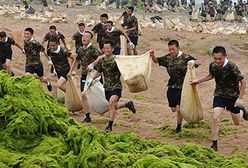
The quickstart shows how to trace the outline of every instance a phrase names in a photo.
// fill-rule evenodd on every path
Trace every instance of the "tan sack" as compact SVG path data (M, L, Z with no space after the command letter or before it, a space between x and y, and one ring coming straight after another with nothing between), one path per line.
M65 100L65 105L68 109L70 111L81 111L83 108L82 100L80 90L78 86L77 85L77 77L75 76L71 76L73 77L68 77L66 89Z
M121 48L120 55L127 55L127 38L126 40L125 36L121 35L120 38L121 44Z
M195 69L193 65L188 65L187 70L187 72L184 81L182 91L180 107L180 111L183 117L187 122L192 123L203 119L203 111L199 96L196 87L192 87L191 83L189 82L195 79Z
M135 93L141 92L148 89L148 82L150 81L151 69L151 60L149 52L145 53L145 54L137 56L122 56L124 55L118 56L116 58L116 62L119 69L124 80L128 87L130 92Z
M57 96L57 101L64 104L65 102L65 94L62 90L57 87L57 94L56 98Z

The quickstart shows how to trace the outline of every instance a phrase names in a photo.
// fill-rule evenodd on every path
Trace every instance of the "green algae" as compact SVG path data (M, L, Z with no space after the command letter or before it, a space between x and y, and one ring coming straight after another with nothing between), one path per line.
M39 81L30 76L18 77L9 77L5 72L0 72L0 154L0 168L11 167L38 168L42 167L63 168L61 167L76 168L121 168L125 167L146 168L176 168L227 167L248 167L247 162L239 158L227 158L220 155L211 149L192 144L188 144L181 146L163 144L157 141L144 140L132 132L127 132L120 134L111 133L107 134L90 127L83 125L79 125L67 116L67 110L52 97L46 94Z

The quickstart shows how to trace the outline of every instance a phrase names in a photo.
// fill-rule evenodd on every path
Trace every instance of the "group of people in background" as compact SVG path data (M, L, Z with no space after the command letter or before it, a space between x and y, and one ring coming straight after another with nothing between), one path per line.
M225 20L226 16L229 14L233 13L234 16L234 20L237 21L242 22L242 18L248 14L248 4L247 2L242 0L238 0L237 2L234 2L230 0L221 0L218 2L215 0L204 0L204 1L199 9L199 15L200 17L201 15L202 21L210 21L221 20ZM191 16L193 13L195 9L194 5L193 4L189 4L189 15Z

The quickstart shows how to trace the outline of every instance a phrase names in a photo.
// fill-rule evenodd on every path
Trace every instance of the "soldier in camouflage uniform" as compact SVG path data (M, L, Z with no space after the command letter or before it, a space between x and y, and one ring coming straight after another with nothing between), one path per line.
M133 11L134 13L134 9L133 7L129 7L127 10L128 17L127 22L127 29L126 27L125 31L128 35L128 36L133 44L134 44L133 53L135 55L137 55L137 51L136 47L138 43L138 19L135 17ZM130 51L129 54L131 54Z
M208 81L214 78L215 79L216 87L214 92L213 107L213 120L211 128L212 138L213 143L211 147L216 151L218 150L218 143L217 143L219 128L220 119L222 114L224 110L229 111L235 124L238 125L242 119L248 120L248 114L243 105L243 101L242 100L245 93L246 82L243 76L236 65L228 60L226 57L226 52L225 48L221 46L218 46L213 49L213 55L214 61L210 63L209 68L209 74L205 77L193 81L190 83L194 86L201 83Z
M169 107L171 108L172 112L177 112L177 126L175 132L177 133L181 131L181 129L183 118L180 112L180 108L181 94L183 82L187 71L187 65L188 63L192 63L196 65L197 67L200 63L196 61L195 60L194 62L195 58L191 56L181 52L179 46L179 42L175 40L172 40L168 42L169 54L166 55L158 58L154 55L154 52L151 52L150 55L154 63L158 63L161 66L165 67L170 77L169 81L168 82L167 98L169 103Z
M84 23L80 23L78 24L79 30L78 32L77 30L77 32L73 34L72 39L74 41L75 41L76 54L78 54L78 52L79 48L83 46L82 41L83 34L85 31L85 25ZM80 63L82 62L79 62L77 68L78 69L80 69Z
M64 46L67 50L67 46L65 41L65 37L62 33L58 32L56 26L53 25L49 27L49 31L44 37L42 44L44 47L45 42L48 42L47 47L48 50L49 46L50 40L53 36L54 37L56 38L58 43L60 44L60 39L64 45Z
M14 45L18 47L23 53L23 48L17 43L16 43L14 39L10 37L7 37L6 33L3 31L1 32L0 33L0 61L1 67L3 67L10 75L14 75L11 69L10 62L11 64L12 56L12 50L11 46Z
M78 49L83 46L82 42L82 38L85 31L85 25L84 23L80 23L78 24L79 30L75 33L73 34L72 38L73 42L74 40L75 42L76 53L78 53Z
M81 62L81 70L82 68L81 75L81 86L83 105L84 108L83 108L86 115L86 118L82 121L85 122L91 122L89 105L87 99L87 98L83 92L87 74L88 69L93 69L94 67L94 65L92 64L98 57L101 54L99 50L92 45L91 41L93 37L93 34L90 32L85 30L82 41L83 45L83 46L78 49L78 54L75 61L72 62L71 68L68 74L69 77L75 68L75 66L79 63L77 62Z
M42 42L43 47L46 41L47 43L48 41L47 46L47 51L49 47L49 45L51 38L56 38L56 39L59 45L60 43L60 39L64 45L64 46L68 51L67 45L66 47L65 37L62 33L58 32L56 26L53 25L49 27L49 33L47 33L44 37L44 38ZM50 72L53 73L54 71L54 70L52 66Z
M93 33L96 34L97 34L97 41L99 45L99 47L102 51L103 47L103 37L105 30L105 25L108 20L108 14L104 13L105 14L100 15L100 20L101 22L94 26L92 30Z
M116 110L117 109L121 108L126 107L134 113L136 112L136 110L132 101L126 102L128 103L118 102L118 101L121 97L122 90L122 86L120 78L121 74L115 61L116 56L112 54L114 50L114 45L113 43L109 41L105 41L103 50L104 52L104 56L102 56L97 64L96 64L95 68L97 71L96 75L93 77L92 81L93 81L97 78L102 74L103 74L104 78L104 82L105 96L107 100L109 103L109 121L108 125L105 130L108 131L106 132L112 131L112 126L114 121Z
M50 91L52 91L52 86L50 82L44 77L44 72L42 63L40 57L40 52L43 52L47 58L49 61L49 59L45 52L45 48L37 41L33 38L34 30L31 28L26 28L24 32L24 39L25 37L24 44L24 50L26 57L26 62L25 73L28 74L32 74L36 73L38 75L38 79L42 82L46 84L47 84L47 89Z
M68 74L70 69L70 65L68 59L69 58L70 58L74 61L75 59L69 51L61 47L58 43L57 39L55 38L51 38L50 41L49 45L48 54L51 60L49 60L49 64L54 67L57 74L58 79L57 83L58 89L59 87L62 91L66 92L66 90L67 74Z
M120 41L120 37L121 35L125 36L125 37L127 40L128 44L132 47L134 47L134 43L133 45L132 43L126 33L125 33L119 29L118 29L113 26L113 22L111 21L107 21L105 25L106 27L105 34L103 36L103 41L112 41L115 45L113 53L115 55L120 55L121 49L120 44L121 46Z

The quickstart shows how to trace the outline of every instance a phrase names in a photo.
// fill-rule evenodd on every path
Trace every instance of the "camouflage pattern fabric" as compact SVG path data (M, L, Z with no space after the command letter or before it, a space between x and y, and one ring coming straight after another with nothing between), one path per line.
M42 63L40 57L40 52L44 52L45 50L45 49L38 41L34 40L33 40L29 42L24 41L24 47L26 58L26 66L35 65L42 65Z
M190 60L195 60L195 58L189 55L183 53L178 57L174 57L169 54L166 55L162 57L158 58L158 62L160 66L164 66L166 68L168 73L170 77L167 87L168 86L169 88L182 89L183 82L187 71L187 62Z
M75 42L76 53L78 53L78 49L83 46L82 41L82 39L83 35L78 32L74 33L74 35L72 37L72 38Z
M99 23L93 27L92 31L96 33L97 35L97 42L101 45L103 45L103 37L105 32L105 28L103 24L101 23Z
M115 30L111 32L105 31L105 33L103 37L103 41L105 42L106 41L112 41L115 46L113 47L120 47L120 36L125 34L120 30L115 28Z
M50 39L53 37L55 37L57 40L58 44L60 44L60 41L61 39L65 39L65 37L62 33L58 32L57 34L53 36L49 33L48 33L44 36L44 40L47 41L48 41L47 48L49 48Z
M216 86L214 93L214 96L217 96L225 98L236 98L238 97L240 93L239 86L239 81L240 81L245 78L241 75L240 69L239 71L238 67L234 64L235 63L229 62L223 67L219 67L215 62L212 62L209 66L209 73L215 78Z
M111 58L111 59L106 58L106 57L101 59L99 63L95 67L98 72L103 73L104 79L104 85L105 91L112 91L118 89L122 90L122 86L120 78L121 74L115 61L115 57L114 54Z
M129 29L135 27L136 27L134 30L130 31L127 32L128 36L138 36L138 19L133 15L131 16L129 16L127 20L127 29Z
M87 75L86 70L87 66L93 62L97 59L97 57L101 55L100 51L92 45L87 48L83 47L81 47L79 48L77 57L76 59L80 61L81 61L82 73L82 75Z

